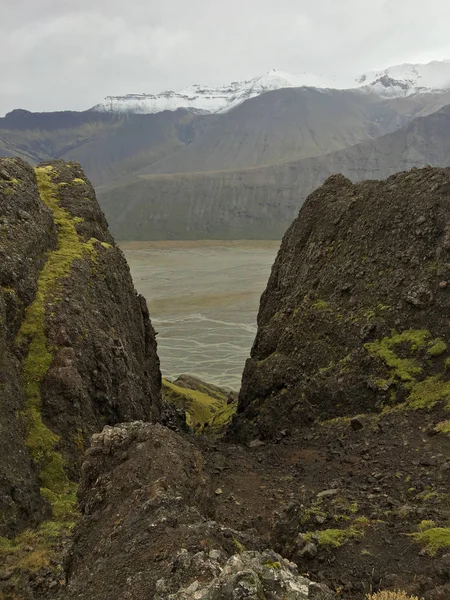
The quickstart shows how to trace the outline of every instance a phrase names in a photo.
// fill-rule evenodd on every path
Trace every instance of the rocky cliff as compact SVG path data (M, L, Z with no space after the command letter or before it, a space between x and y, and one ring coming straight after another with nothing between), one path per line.
M260 305L257 335L244 371L238 409L241 431L270 437L278 430L296 423L352 416L402 405L410 407L430 407L450 397L448 313L450 302L450 169L425 169L396 174L385 181L368 181L355 185L341 175L331 176L325 184L310 196L284 238Z
M0 430L0 535L8 535L49 515L61 517L72 503L72 482L78 478L82 456L93 434L109 424L136 419L148 420L159 417L161 410L161 381L154 333L144 299L135 292L126 261L108 231L106 221L99 207L92 187L78 164L59 161L32 168L19 159L1 159L0 167Z

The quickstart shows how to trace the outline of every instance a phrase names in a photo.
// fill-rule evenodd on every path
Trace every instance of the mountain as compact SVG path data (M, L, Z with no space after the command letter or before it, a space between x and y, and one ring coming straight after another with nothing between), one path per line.
M309 88L276 90L248 100L227 113L218 115L199 115L184 109L144 115L99 113L94 111L49 113L32 113L20 110L13 111L0 120L0 153L9 156L17 155L34 163L54 159L75 160L81 163L95 186L100 186L127 177L132 173L146 174L156 172L226 170L291 161L332 151L393 131L416 116L436 110L450 101L450 93L422 94L391 100L381 100L376 96L349 91L326 91Z
M135 175L109 186L98 189L99 198L115 234L121 239L221 239L260 238L279 239L297 213L307 195L334 173L342 173L355 181L371 178L384 178L399 170L406 170L431 164L438 166L450 166L450 104L435 113L415 119L399 130L378 138L321 156L283 164L243 170L149 175Z
M319 89L354 89L364 92L371 92L381 97L401 97L424 92L450 90L450 60L434 61L427 64L402 64L379 71L370 71L355 78L350 76L342 78L320 76L307 73L293 74L272 69L265 74L246 81L234 82L217 88L199 85L190 86L180 92L166 91L156 94L129 94L122 96L109 96L102 102L93 107L93 110L101 112L146 114L182 108L211 113L219 113L228 111L249 99L270 91L286 88L294 88L309 87Z
M173 110L161 110L167 105L159 104L151 114L135 114L129 111L90 110L83 112L32 113L22 110L13 111L0 120L0 155L21 157L35 164L54 159L79 161L94 185L116 235L122 239L222 238L279 237L295 215L303 199L332 172L342 172L356 180L368 177L384 177L400 169L430 164L446 166L448 147L445 111L433 120L432 115L450 104L450 92L446 79L450 63L443 61L420 65L403 65L378 72L368 73L352 83L353 89L336 89L341 83L299 78L274 72L243 87L237 83L232 85L227 109L210 114L213 108L203 109L187 106ZM430 121L408 128L417 118L430 116ZM313 87L297 87L302 82Z

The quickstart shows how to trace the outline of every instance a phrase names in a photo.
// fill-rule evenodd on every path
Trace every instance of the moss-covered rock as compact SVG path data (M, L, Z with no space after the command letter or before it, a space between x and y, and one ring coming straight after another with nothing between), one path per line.
M136 419L147 420L158 418L162 409L160 390L161 380L154 333L144 299L136 294L125 259L111 236L92 187L78 164L56 161L33 169L18 159L1 159L0 164L0 425L3 433L0 437L0 535L10 536L50 515L59 521L72 517L75 501L75 483L78 478L82 457L92 435L108 424Z

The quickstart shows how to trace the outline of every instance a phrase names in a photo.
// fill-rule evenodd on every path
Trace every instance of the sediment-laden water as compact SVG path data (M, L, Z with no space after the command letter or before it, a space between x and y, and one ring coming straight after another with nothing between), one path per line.
M121 244L131 269L136 288L147 298L153 324L157 332L158 349L163 375L172 378L182 373L194 374L207 381L237 390L240 386L241 374L256 333L256 319L260 296L266 285L279 243L271 241L250 241L222 242L200 241L196 242L130 242Z

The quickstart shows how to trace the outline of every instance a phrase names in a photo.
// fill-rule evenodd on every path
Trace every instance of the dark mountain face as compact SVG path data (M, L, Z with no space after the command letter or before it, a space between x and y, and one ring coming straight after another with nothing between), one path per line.
M145 301L135 292L127 264L108 231L104 216L97 203L93 189L78 164L58 162L43 164L35 170L18 159L1 159L0 164L0 210L1 219L0 258L0 423L3 434L0 438L0 535L9 534L43 518L52 509L55 517L73 503L72 482L78 479L82 456L92 434L106 425L133 419L149 420L158 418L162 409L160 388L161 381L154 334Z
M8 156L18 155L34 163L46 160L59 159L80 161L95 185L100 185L148 165L174 152L194 139L197 134L198 127L201 131L210 124L206 117L197 127L197 117L187 111L181 109L175 112L167 111L153 115L118 115L93 111L78 112L35 113L19 110L13 111L0 120L0 154Z
M236 171L132 176L120 183L102 188L98 193L114 234L123 239L174 239L218 238L233 239L246 238L279 239L295 217L305 198L334 173L342 173L355 182L370 178L377 179L389 176L399 170L406 170L431 164L444 167L450 164L450 107L446 106L437 112L414 120L399 130L381 137L335 152L312 158L266 167Z

